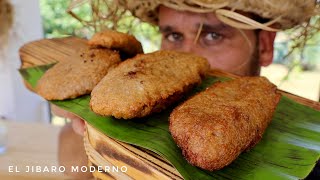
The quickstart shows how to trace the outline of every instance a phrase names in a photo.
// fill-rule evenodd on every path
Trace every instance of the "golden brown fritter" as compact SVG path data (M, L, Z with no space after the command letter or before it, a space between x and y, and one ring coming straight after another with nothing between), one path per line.
M125 53L127 56L132 57L136 55L137 54L143 53L143 50L141 44L134 36L127 34L115 31L110 30L106 30L95 34L88 42L88 44L92 47L102 47L110 49L115 49Z
M98 83L107 73L109 69L117 65L121 60L118 52L112 50L102 49L86 49L80 54L78 58L72 59L68 61L64 61L60 62L46 72L41 78L38 82L36 88L36 92L44 98L48 100L61 100L78 97L85 94L89 94L92 90Z
M125 61L108 73L94 89L91 94L91 100L90 102L91 108L95 113L106 116L112 115L117 118L122 118L127 119L146 116L154 112L159 112L167 106L178 99L189 89L193 86L201 82L201 79L209 69L209 65L206 59L198 56L187 53L183 53L171 51L159 51L154 53L137 55L136 57Z
M225 167L238 157L240 153L251 148L260 141L264 132L271 120L277 104L280 98L280 94L276 93L276 87L264 77L244 77L239 79L226 82L216 83L203 92L201 92L174 109L170 116L170 124L169 128L174 140L181 149L183 154L190 164L200 167L207 170L216 170Z

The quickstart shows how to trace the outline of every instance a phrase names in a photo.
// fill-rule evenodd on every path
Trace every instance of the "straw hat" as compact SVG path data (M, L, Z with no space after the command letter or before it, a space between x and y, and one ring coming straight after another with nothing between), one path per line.
M178 10L202 13L214 12L221 21L231 26L243 29L262 29L272 31L283 29L288 29L300 25L309 21L311 17L320 14L320 7L319 0L109 0L101 1L98 7L97 3L100 1L91 0L73 0L70 6L69 10L72 14L72 9L81 4L86 2L90 2L94 11L100 11L95 13L102 19L114 21L114 20L118 20L127 13L124 12L128 11L141 20L155 25L157 24L158 18L157 8L162 5ZM253 13L269 21L262 23L239 14L238 11ZM102 11L100 6L103 5L108 8Z

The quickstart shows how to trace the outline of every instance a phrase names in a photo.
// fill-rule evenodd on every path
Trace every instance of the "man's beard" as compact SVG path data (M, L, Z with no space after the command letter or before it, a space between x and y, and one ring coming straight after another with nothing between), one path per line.
M256 31L256 40L254 48L252 54L248 60L244 62L232 71L236 74L243 76L259 76L260 74L261 67L260 66L260 62L259 45L259 31ZM246 69L243 69L244 68Z
M239 65L231 71L229 72L242 76L259 76L260 74L260 68L261 70L259 63L259 48L256 46L252 54L249 59L245 61L241 64Z
M257 42L257 46L256 44L255 49L251 57L248 73L250 73L247 75L252 76L259 76L260 74L260 72L261 68L259 62L259 47Z

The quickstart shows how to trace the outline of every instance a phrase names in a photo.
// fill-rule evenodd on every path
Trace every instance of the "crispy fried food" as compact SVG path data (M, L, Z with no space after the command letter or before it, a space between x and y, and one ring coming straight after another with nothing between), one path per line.
M276 92L276 87L264 77L245 77L227 82L216 83L203 92L201 92L174 109L170 116L170 124L169 128L174 140L181 149L183 154L190 164L200 167L207 170L215 170L220 169L228 165L239 156L241 152L248 150L259 142L264 132L271 120L277 104L280 98L280 94Z
M154 53L137 55L136 57L125 61L108 73L98 85L94 89L91 94L91 100L90 102L91 108L95 113L106 116L112 115L117 118L122 118L127 119L146 116L154 112L158 112L162 110L171 103L181 98L186 91L195 85L201 82L201 79L209 69L209 65L206 59L198 56L187 53L183 53L171 51L159 51Z
M71 98L75 98L85 94L89 94L92 90L98 83L107 73L109 69L114 67L121 61L118 52L112 50L102 49L86 49L80 54L78 58L60 62L46 72L37 83L36 92L44 98L48 100L62 100Z
M127 34L115 31L110 30L106 30L95 34L88 42L88 44L92 47L102 47L110 49L115 49L125 53L128 57L132 57L136 55L137 54L143 53L143 50L141 44L134 36Z

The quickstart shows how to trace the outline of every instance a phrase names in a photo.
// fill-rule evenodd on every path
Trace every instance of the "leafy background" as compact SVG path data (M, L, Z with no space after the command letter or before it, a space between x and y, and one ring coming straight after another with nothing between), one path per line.
M89 38L93 35L94 31L92 28L85 27L78 21L70 15L65 12L68 7L70 1L60 0L49 0L51 1L44 0L40 0L40 7L43 24L44 34L45 38L50 38L63 37L72 35L73 36ZM146 23L140 23L140 24L131 28L130 32L136 36L143 45L145 52L150 52L159 49L160 45L161 36L157 28ZM74 9L74 12L82 18L87 20L90 19L91 11L89 5L84 5L83 7ZM132 20L134 17L127 19L125 23L129 24ZM118 29L124 32L128 31L128 29Z

